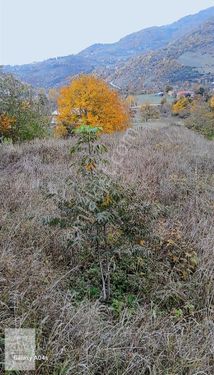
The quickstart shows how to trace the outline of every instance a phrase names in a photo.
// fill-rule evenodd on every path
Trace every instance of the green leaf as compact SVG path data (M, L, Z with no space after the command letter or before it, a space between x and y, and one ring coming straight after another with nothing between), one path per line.
M95 134L103 130L102 129L101 127L94 127L90 125L81 125L81 126L75 129L74 132L77 134L86 134L95 133Z

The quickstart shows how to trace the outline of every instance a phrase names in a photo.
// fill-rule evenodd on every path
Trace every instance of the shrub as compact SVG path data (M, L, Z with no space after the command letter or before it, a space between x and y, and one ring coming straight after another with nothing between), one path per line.
M190 111L190 104L191 102L189 98L183 97L178 100L172 105L172 114L181 118L183 118L187 117Z
M160 115L159 111L153 106L149 104L143 104L140 109L142 120L146 122L151 119L159 119Z
M84 263L82 267L82 277L78 279L72 279L72 285L79 298L86 296L96 298L108 303L113 298L121 298L126 306L125 300L129 293L140 292L140 275L142 268L139 261L143 256L137 245L140 239L145 238L148 234L148 224L149 220L147 217L150 207L141 203L139 207L133 200L134 194L132 190L123 188L102 172L99 167L105 162L103 155L107 150L105 146L98 141L98 134L103 129L84 125L74 131L78 137L76 145L72 147L71 154L80 153L81 157L77 161L77 168L83 179L81 183L75 184L73 177L68 182L72 187L74 194L72 200L59 202L62 213L61 219L66 227L71 228L68 245L72 253L83 259ZM136 270L136 276L133 275L132 284L128 281L128 273Z

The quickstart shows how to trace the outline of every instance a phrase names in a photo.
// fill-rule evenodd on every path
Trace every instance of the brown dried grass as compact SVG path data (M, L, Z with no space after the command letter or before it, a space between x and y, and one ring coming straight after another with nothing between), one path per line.
M117 177L122 184L135 186L137 196L164 207L168 213L162 221L153 229L166 240L173 229L178 228L187 245L196 249L199 259L199 265L191 280L187 280L179 291L179 284L169 283L168 287L161 291L163 300L169 293L186 294L195 301L196 313L176 320L170 313L162 316L156 314L152 299L149 304L139 306L131 316L126 309L116 321L107 307L97 302L83 301L79 305L75 304L69 286L69 274L74 271L71 262L67 260L65 243L66 231L56 227L45 226L42 219L58 213L58 209L55 200L48 197L55 193L60 197L67 196L66 179L76 172L70 165L69 149L72 141L49 140L20 145L5 145L0 147L0 272L0 282L1 294L0 301L1 335L4 336L4 328L35 327L37 331L37 352L48 356L48 361L37 363L36 374L104 374L108 375L123 374L158 374L179 375L214 374L213 274L214 222L213 218L214 200L214 144L182 127L171 126L163 129L142 129L123 161ZM122 135L103 137L113 153L121 139Z

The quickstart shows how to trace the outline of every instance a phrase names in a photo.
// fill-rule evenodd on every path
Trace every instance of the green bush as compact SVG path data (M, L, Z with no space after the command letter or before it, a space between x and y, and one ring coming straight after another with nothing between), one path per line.
M29 141L35 138L44 138L48 133L49 115L49 107L46 95L42 92L34 92L29 86L25 85L13 77L5 74L0 74L0 98L1 96L0 105L0 138L3 142L9 139L13 142ZM5 118L10 120L12 125L5 124L4 120Z

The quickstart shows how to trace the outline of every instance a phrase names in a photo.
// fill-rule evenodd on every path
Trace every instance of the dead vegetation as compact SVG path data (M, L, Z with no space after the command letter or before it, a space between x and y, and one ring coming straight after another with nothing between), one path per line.
M152 206L151 236L139 239L136 258L133 249L129 248L122 252L117 275L127 286L127 290L108 304L102 303L99 299L83 293L91 279L86 272L94 265L93 261L73 255L72 250L66 245L70 229L59 225L47 225L51 219L60 216L59 201L69 197L71 193L66 181L71 176L76 176L69 151L72 141L40 141L18 146L6 145L0 146L0 246L1 250L0 275L1 296L0 301L1 336L4 337L4 328L37 328L37 354L47 355L48 361L37 362L36 374L94 374L122 374L158 374L179 375L214 374L213 274L214 222L213 218L214 200L214 144L182 127L171 126L163 129L141 129L133 143L129 145L129 152L123 159L116 177L122 186L135 189L134 203ZM110 154L114 155L123 135L103 137L110 149ZM78 288L82 290L81 299L76 299ZM132 289L134 284L139 284L140 288ZM74 286L74 280L82 281ZM83 274L85 285L81 279Z

